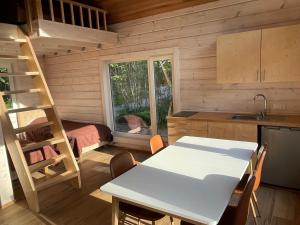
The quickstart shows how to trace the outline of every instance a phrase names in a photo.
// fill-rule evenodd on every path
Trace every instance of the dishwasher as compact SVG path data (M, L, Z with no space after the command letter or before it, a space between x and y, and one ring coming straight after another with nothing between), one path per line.
M262 182L268 184L284 187L295 189L300 189L300 128L287 128L279 127L263 126L261 132L261 144L268 143L268 149L263 168L262 175Z

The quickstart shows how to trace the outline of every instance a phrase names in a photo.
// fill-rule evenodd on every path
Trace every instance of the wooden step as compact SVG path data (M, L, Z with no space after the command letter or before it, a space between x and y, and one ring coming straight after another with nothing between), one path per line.
M14 129L15 134L16 134L28 131L34 130L45 127L49 126L54 124L55 123L51 121L49 122L41 123L37 124L33 124L22 127L21 127Z
M37 93L42 91L39 89L28 89L26 90L22 90L6 91L2 92L2 95L10 95L15 94L30 93Z
M15 113L29 111L36 110L53 108L52 107L51 105L39 105L39 106L23 107L24 108L10 109L9 108L8 113Z
M28 56L16 55L0 55L0 59L5 60L28 60L29 58Z
M39 75L39 72L38 71L34 71L32 72L16 73L0 73L0 77L22 77L35 76Z
M54 145L56 144L65 142L65 139L63 138L53 138L46 140L36 143L31 143L26 145L22 147L23 152L27 152L33 150L41 148L48 145Z
M55 164L61 162L65 157L66 159L66 155L62 154L59 155L50 159L45 160L37 163L30 166L29 167L30 172L32 173L40 170L41 169L42 169L50 165Z
M78 177L78 172L68 171L67 171L63 173L47 180L40 183L36 185L36 190L39 191L46 189L56 184L58 184L64 182L73 178Z
M0 38L0 42L5 43L26 43L27 42L26 39L12 38Z

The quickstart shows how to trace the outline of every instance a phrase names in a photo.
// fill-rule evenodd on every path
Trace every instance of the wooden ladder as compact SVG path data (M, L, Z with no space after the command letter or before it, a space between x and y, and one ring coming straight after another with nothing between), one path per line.
M24 192L29 208L36 212L40 211L38 196L37 192L62 182L69 181L78 188L81 188L81 182L79 168L59 118L42 71L29 38L22 33L22 39L14 39L0 38L0 42L17 42L20 46L21 55L17 56L5 55L0 55L0 60L25 60L28 71L24 72L0 74L1 77L15 77L16 80L19 77L31 77L34 88L27 90L19 90L0 92L1 96L0 101L0 117L5 141L17 174ZM34 110L44 110L44 111L49 122L21 127L14 129L9 116L10 113L17 113ZM8 95L21 94L24 93L35 93L39 94L41 101L40 105L13 109L7 109L4 101L3 96ZM42 161L32 165L28 165L25 158L24 153L48 145L55 145L61 154L53 158ZM53 138L37 143L31 143L22 147L17 136L18 133L24 132L40 128L50 126ZM61 161L64 163L65 171L41 182L36 182L33 178L33 173Z

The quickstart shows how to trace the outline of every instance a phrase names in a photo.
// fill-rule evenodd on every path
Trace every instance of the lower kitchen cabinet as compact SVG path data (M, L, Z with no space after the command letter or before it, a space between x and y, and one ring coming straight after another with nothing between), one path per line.
M231 122L208 122L208 126L207 137L221 139L237 140L242 141L250 141L257 142L257 125L255 124L251 124Z
M173 144L176 140L183 136L193 136L206 137L207 135L207 121L199 120L193 120L185 118L172 117L168 117L168 140L169 144Z
M194 136L215 138L220 139L224 139L246 141L250 141L257 142L257 124L252 124L233 122L225 122L213 121L199 120L177 117L168 117L168 140L169 144L172 144L182 136Z

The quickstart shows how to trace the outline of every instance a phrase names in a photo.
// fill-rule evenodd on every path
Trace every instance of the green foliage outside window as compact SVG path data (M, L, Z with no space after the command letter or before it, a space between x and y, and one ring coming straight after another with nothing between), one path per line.
M114 108L119 108L116 120L120 120L124 115L131 114L139 116L143 118L147 124L150 124L149 99L147 73L148 70L147 61L132 61L134 62L114 63L109 65L110 74L111 76L112 96L113 104Z
M135 61L109 64L109 69L112 92L112 99L114 111L115 122L117 126L120 123L124 122L124 116L129 114L138 116L144 120L149 126L151 123L149 101L149 89L148 63L145 59L141 61ZM172 65L170 60L156 60L152 66L154 66L155 94L157 113L158 130L166 130L166 117L171 109L172 95Z
M8 77L0 77L0 89L1 93L3 91L9 91L10 89L9 81ZM10 96L3 96L3 98L7 108L11 108L12 106L12 100ZM0 73L8 73L8 69L5 67L0 67Z

